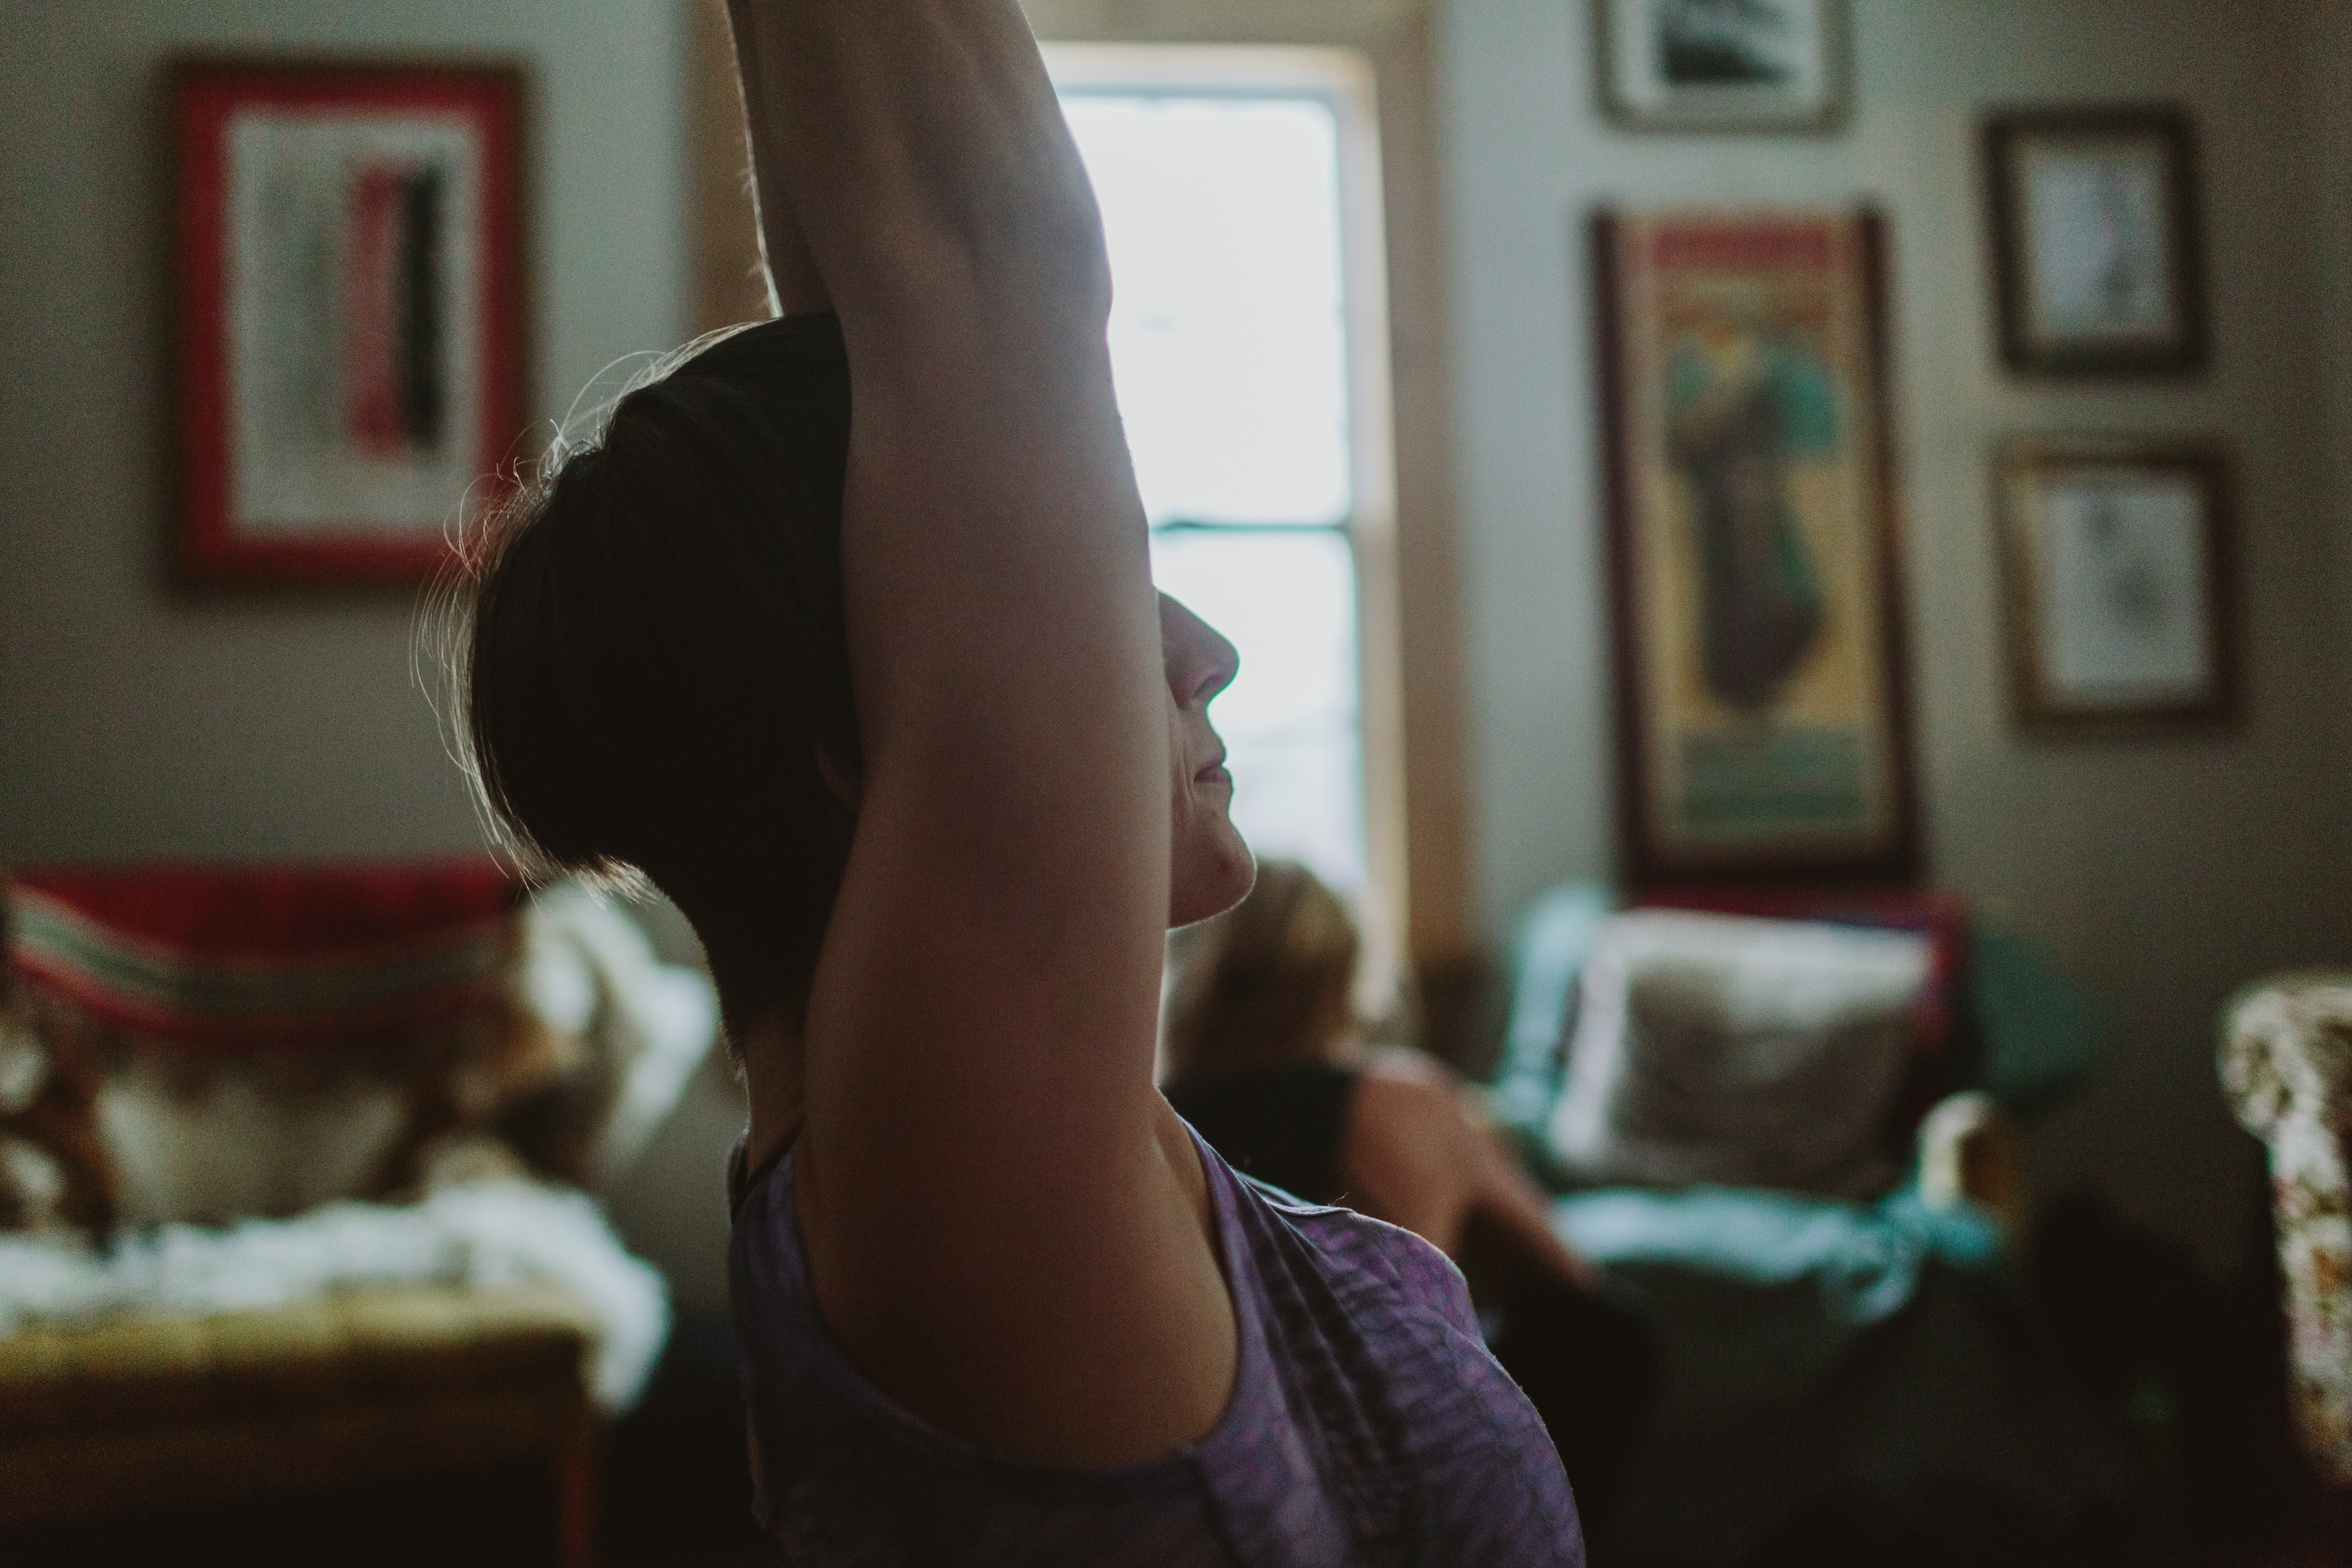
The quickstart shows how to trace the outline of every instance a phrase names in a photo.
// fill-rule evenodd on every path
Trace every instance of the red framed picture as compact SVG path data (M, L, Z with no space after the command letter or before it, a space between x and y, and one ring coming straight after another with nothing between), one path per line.
M450 556L453 525L469 492L506 466L525 424L521 184L524 88L520 69L507 65L194 60L176 62L170 77L176 178L181 570L192 578L216 581L411 582L429 578Z

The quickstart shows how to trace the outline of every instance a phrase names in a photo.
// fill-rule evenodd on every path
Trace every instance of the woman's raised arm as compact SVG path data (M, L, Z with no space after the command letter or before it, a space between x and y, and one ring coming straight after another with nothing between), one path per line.
M1171 1132L1150 1079L1162 936L1170 905L1171 711L1142 515L1116 409L1105 337L1108 269L1092 195L1033 39L1013 0L731 0L772 257L786 213L843 322L855 397L842 552L847 624L863 758L856 843L815 978L805 1037L806 1113L793 1177L820 1307L856 1363L883 1390L955 1433L1025 1458L1110 1464L1165 1452L1205 1431L1223 1406L1234 1363L1231 1307L1200 1207L1202 1177L1189 1143Z

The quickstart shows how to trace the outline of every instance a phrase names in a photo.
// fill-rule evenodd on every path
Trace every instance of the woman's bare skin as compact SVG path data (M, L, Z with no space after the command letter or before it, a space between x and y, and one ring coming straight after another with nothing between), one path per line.
M1591 1265L1564 1246L1551 1227L1546 1198L1476 1112L1463 1087L1444 1067L1415 1051L1385 1050L1366 1053L1352 1063L1360 1072L1350 1103L1341 1163L1351 1205L1418 1234L1458 1262L1465 1261L1470 1233L1477 1226L1489 1252L1507 1252L1515 1270L1529 1269L1593 1289L1601 1278Z
M781 309L838 310L855 383L842 564L863 771L831 770L858 812L856 837L805 1012L744 1030L753 1162L794 1145L794 1189L820 1310L854 1363L883 1392L949 1431L1013 1457L1102 1467L1160 1457L1207 1433L1224 1408L1235 1369L1235 1330L1192 1141L1150 1083L1162 933L1245 892L1251 862L1223 814L1231 789L1205 704L1233 674L1231 647L1150 587L1145 524L1114 402L1106 342L1108 268L1089 186L1026 27L1012 0L730 0L753 142L764 244Z

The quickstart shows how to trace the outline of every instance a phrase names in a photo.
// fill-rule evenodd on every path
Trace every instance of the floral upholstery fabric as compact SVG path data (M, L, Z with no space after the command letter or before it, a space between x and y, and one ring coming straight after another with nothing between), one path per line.
M2347 1183L2347 1142L2352 1131L2352 974L2284 976L2242 992L2227 1011L2220 1074L2239 1118L2269 1149L2280 1254L2287 1289L2294 1408L2305 1448L2323 1473L2340 1484L2352 1484L2352 1183Z

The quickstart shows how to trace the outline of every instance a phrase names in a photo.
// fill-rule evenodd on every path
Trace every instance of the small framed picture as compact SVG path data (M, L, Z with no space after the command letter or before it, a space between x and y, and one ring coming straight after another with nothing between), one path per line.
M508 66L207 60L178 61L169 78L175 169L180 488L179 566L191 578L219 581L412 582L427 578L449 558L452 523L473 487L500 468L524 428L521 168L523 78Z
M1627 129L1692 132L1827 132L1843 123L1850 100L1851 52L1847 0L1594 0L1601 100L1607 116Z
M2014 110L1991 115L1984 124L1982 141L2004 363L2015 373L2059 375L2186 374L2203 366L2207 347L2193 129L2186 112L2164 106Z
M2009 443L1998 459L2010 672L2015 714L2028 727L2063 729L2212 721L2232 714L2236 701L2229 467L2221 447L2203 441L2035 437Z

